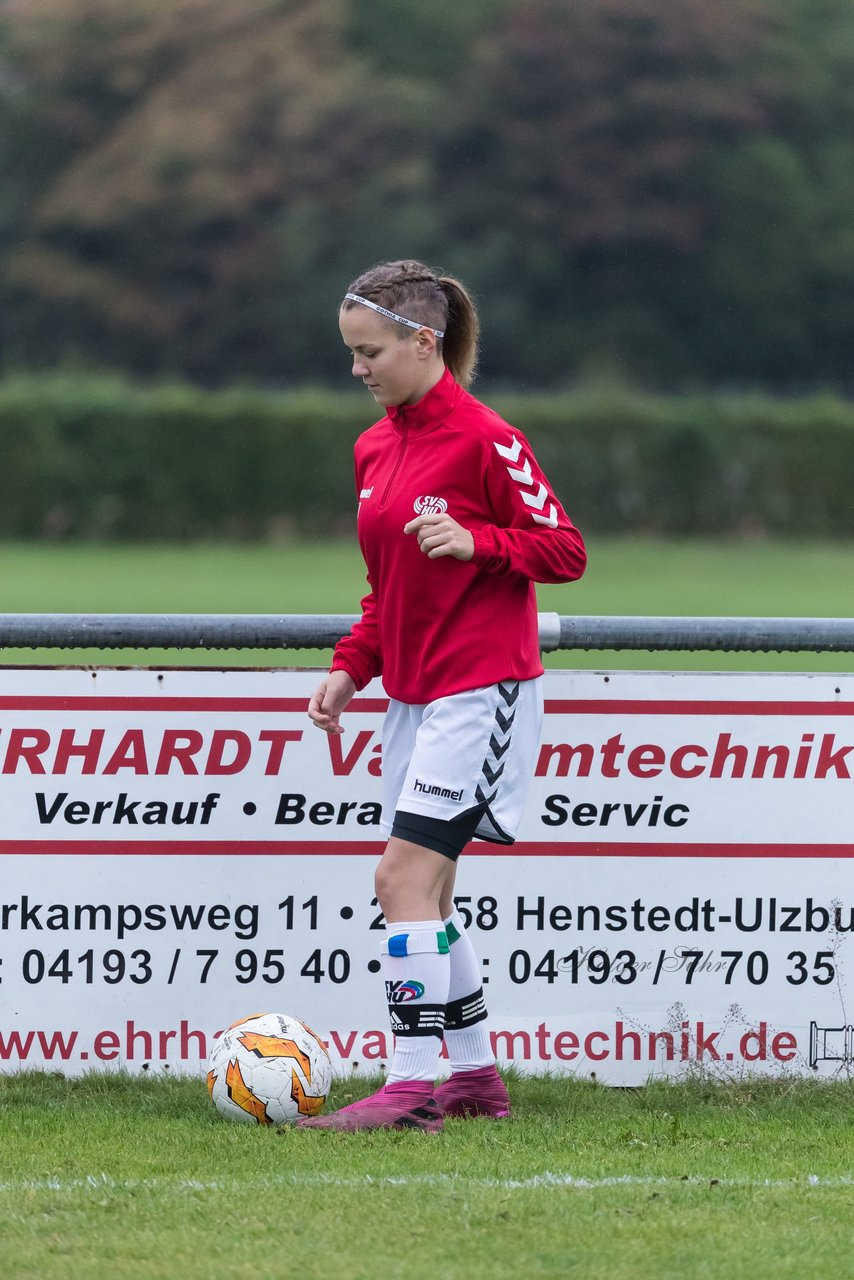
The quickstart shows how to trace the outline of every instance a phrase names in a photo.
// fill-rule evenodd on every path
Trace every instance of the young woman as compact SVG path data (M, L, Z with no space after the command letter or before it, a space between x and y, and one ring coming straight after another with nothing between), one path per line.
M474 303L461 283L412 260L377 265L351 284L340 307L339 328L353 358L353 370L386 414L358 439L355 452L359 539L371 585L359 621L336 648L331 669L310 700L309 717L328 734L342 733L341 716L356 691L380 674L390 701L383 731L383 834L389 837L376 873L376 893L387 923L382 959L395 1049L385 1085L375 1095L328 1115L304 1120L301 1125L345 1130L412 1127L436 1131L446 1115L509 1116L509 1099L491 1048L478 961L453 899L457 857L471 838L513 844L533 768L542 715L542 674L534 582L561 582L580 578L586 563L584 544L540 469L525 437L466 391L475 373L479 326ZM448 1049L451 1077L434 1088L443 1038Z

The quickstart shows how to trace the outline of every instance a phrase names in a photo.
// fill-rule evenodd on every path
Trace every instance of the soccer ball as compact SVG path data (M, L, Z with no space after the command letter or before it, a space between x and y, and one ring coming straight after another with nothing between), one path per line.
M208 1064L207 1083L212 1101L221 1115L237 1121L267 1125L277 1125L318 1114L326 1101L332 1078L331 1062L324 1044L312 1030L296 1018L274 1013L262 1013L249 1016L231 1025L214 1043Z

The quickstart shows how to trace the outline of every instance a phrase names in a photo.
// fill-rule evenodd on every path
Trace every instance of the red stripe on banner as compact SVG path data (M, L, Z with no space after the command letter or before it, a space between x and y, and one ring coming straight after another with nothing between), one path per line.
M121 856L277 856L379 856L386 845L381 841L185 841L89 841L0 840L0 856L52 855ZM534 856L559 857L736 858L854 858L854 844L788 844L662 843L650 842L618 843L522 841L505 846L476 841L466 851L463 857L530 857Z
M314 855L377 856L382 853L386 842L358 841L298 841L290 842L225 840L221 841L122 841L0 840L0 855L40 855L53 854L63 856L207 856L214 857L273 856L280 857Z
M611 843L576 842L559 844L538 842L519 842L513 846L505 848L474 845L464 854L515 853L525 856L594 856L617 857L682 858L854 858L854 844L754 844L750 845L715 843L663 843L659 842Z
M309 698L238 697L106 696L7 696L0 696L0 710L69 711L149 711L306 713ZM854 702L779 701L775 702L722 700L656 700L546 699L545 714L698 715L785 716L797 715L854 716ZM366 714L384 714L388 706L388 698L356 698L349 703L348 711Z
M728 715L761 716L814 715L847 716L854 715L854 702L835 702L795 701L787 702L687 700L662 700L546 699L544 711L548 714L603 714L692 715Z
M71 696L67 697L45 696L0 696L0 710L77 711L129 711L256 712L277 713L288 712L307 713L309 698L233 697L114 697ZM385 713L389 699L354 698L347 709L366 713Z
M124 697L106 696L102 697L84 696L55 697L43 696L1 696L0 710L79 711L191 711L195 712L216 711L306 712L309 698L213 697Z

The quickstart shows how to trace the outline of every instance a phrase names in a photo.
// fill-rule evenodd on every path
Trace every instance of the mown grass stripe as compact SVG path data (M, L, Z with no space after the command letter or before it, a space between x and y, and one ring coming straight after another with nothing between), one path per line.
M629 1188L720 1186L726 1188L752 1190L792 1188L841 1188L854 1186L854 1176L823 1177L813 1174L788 1179L756 1178L751 1179L719 1178L711 1174L678 1177L619 1175L595 1178L546 1171L525 1178L515 1179L483 1178L445 1174L429 1175L338 1176L324 1173L308 1174L295 1173L234 1180L181 1178L117 1179L105 1174L89 1175L85 1178L61 1179L8 1180L0 1182L0 1194L53 1191L63 1193L85 1190L111 1190L125 1192L177 1190L233 1193L240 1190L284 1187L357 1189L363 1187L440 1187L514 1191L537 1189L566 1189L595 1190L625 1186Z

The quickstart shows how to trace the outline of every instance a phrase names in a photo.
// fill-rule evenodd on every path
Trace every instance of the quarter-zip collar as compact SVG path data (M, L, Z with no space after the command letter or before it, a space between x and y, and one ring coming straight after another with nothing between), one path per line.
M387 416L393 427L402 434L411 430L426 431L441 425L446 419L462 395L462 389L446 367L442 377L424 396L413 405L387 407Z

